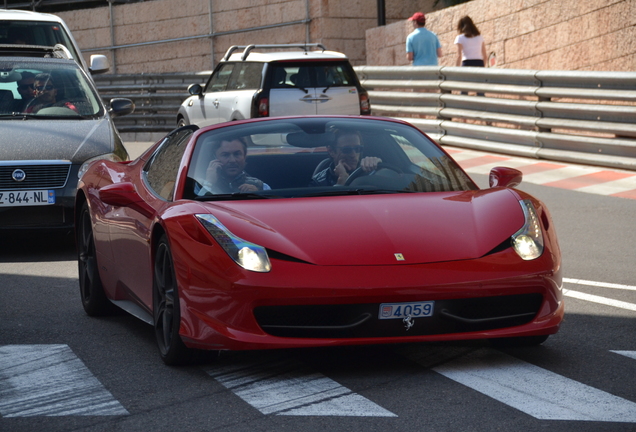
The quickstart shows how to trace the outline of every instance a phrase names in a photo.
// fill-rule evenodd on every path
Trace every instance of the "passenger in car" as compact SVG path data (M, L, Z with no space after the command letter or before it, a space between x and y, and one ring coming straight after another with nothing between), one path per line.
M206 171L206 179L201 182L202 188L195 187L195 194L201 196L207 193L219 194L228 193L241 193L252 192L262 190L271 190L270 186L257 178L249 176L244 170L246 164L247 148L247 144L244 138L238 138L230 140L223 140L212 144L212 154L216 157L209 164Z
M327 147L329 155L332 160L329 166L315 174L310 182L310 186L343 186L352 172L359 167L366 172L370 172L377 169L378 164L382 162L382 159L370 156L359 159L363 150L362 138L359 132L343 130L337 130L335 133L335 139Z

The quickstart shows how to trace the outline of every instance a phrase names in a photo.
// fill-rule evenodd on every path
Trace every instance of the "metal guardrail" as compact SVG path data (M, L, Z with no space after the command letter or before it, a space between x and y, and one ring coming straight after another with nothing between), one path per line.
M447 67L402 67L359 66L354 68L364 87L368 90L373 114L401 118L415 125L441 144L507 154L636 170L636 73L624 72L541 71L500 69Z
M454 67L356 66L355 70L369 93L373 114L401 118L415 125L441 144L520 156L636 170L636 73L618 72L543 71ZM166 74L98 75L94 77L101 95L106 103L113 97L128 97L136 103L135 113L114 120L120 132L168 132L176 127L176 115L179 105L188 97L187 88L189 84L206 82L210 71L198 73Z
M211 71L196 73L164 74L131 74L109 75L97 75L93 77L104 103L108 106L111 98L118 97L130 98L135 104L135 110L133 114L113 119L120 133L157 132L168 133L177 127L176 116L180 105L189 95L186 88L192 83L206 83Z

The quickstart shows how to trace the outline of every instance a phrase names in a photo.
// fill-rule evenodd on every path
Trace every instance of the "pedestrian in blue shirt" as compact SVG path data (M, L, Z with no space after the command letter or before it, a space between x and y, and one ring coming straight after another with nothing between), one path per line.
M425 28L426 19L424 13L417 12L408 20L413 22L414 31L407 36L406 43L406 47L407 59L415 66L438 66L438 59L442 54L441 44L436 34Z

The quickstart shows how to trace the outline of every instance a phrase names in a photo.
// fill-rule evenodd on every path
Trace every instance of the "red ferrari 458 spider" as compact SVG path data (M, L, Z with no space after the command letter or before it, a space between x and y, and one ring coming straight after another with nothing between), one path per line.
M492 169L489 189L479 189L448 154L418 129L402 121L369 117L311 117L251 119L205 127L187 126L175 130L133 162L94 161L81 176L75 202L81 301L89 316L112 312L113 304L154 326L161 357L166 364L183 363L195 349L234 350L477 339L537 344L558 331L564 313L559 248L551 218L543 202L514 188L521 180L521 171L500 167Z

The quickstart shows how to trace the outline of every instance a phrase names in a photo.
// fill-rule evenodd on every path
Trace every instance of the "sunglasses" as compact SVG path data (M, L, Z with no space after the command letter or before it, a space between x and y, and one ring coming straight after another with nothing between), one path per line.
M32 90L34 89L34 85L32 84L23 84L18 86L18 90Z
M345 146L341 147L338 147L338 150L342 152L344 154L351 154L354 152L359 154L363 150L363 146Z
M52 85L48 85L44 86L35 86L35 90L38 91L49 91L54 89L54 86Z

